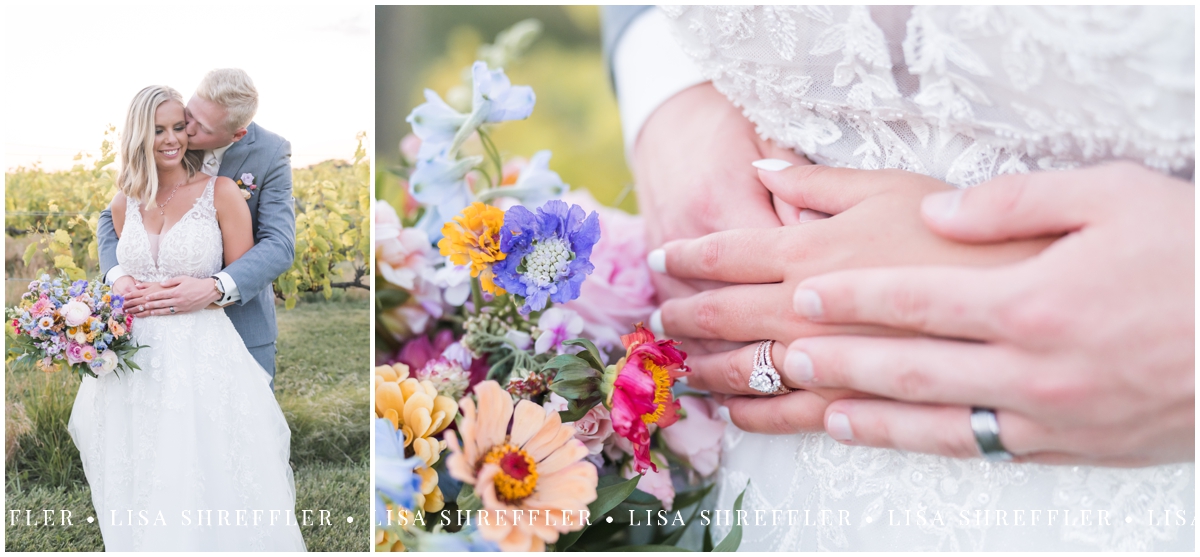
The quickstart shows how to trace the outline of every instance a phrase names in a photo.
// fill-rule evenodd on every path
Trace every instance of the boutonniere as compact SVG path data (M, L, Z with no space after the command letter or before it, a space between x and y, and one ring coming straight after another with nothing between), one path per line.
M256 191L258 186L254 182L254 176L250 173L244 173L236 182L237 186L241 189L244 199L249 200L252 195L252 193Z

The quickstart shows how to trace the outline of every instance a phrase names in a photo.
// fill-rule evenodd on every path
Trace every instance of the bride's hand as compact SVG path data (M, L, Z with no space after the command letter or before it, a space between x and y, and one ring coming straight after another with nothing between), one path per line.
M651 216L645 221L648 247L655 248L670 240L699 237L713 232L738 228L762 228L780 225L770 195L760 182L751 162L766 157L785 158L795 164L808 164L804 158L760 139L749 122L734 105L707 82L674 95L656 109L643 126L633 152L633 167L638 194L639 213ZM660 300L690 295L719 285L713 282L678 280L662 274L653 278ZM686 347L692 353L702 353L705 347L688 341Z
M649 259L671 277L742 283L665 302L650 323L662 335L749 342L764 339L775 339L774 361L788 387L798 387L783 375L786 345L797 338L833 334L909 335L913 333L880 325L813 323L793 311L795 286L806 278L834 270L891 265L951 263L980 266L998 265L1021 260L1041 251L1051 240L1035 240L982 245L960 244L933 234L921 221L920 204L926 194L954 188L933 178L897 170L866 171L816 166L797 166L778 171L759 170L760 179L778 197L793 206L834 215L829 218L776 228L719 232L696 240L670 242ZM733 423L746 431L774 432L822 430L824 405L833 400L863 395L851 389L808 388L809 393L795 393L770 399L730 399L727 403ZM687 382L694 388L735 395L758 394L748 386L756 344L726 352L688 357L693 371Z
M796 297L809 300L799 309L821 323L872 323L917 331L944 338L900 339L829 337L801 339L792 344L786 357L793 385L859 389L901 401L840 401L829 406L824 420L831 435L843 442L963 457L979 456L968 418L970 406L996 409L1001 444L1023 461L1133 466L1195 460L1195 187L1129 162L1078 170L1001 177L969 191L928 197L923 207L928 226L944 236L966 242L983 242L1067 233L1038 256L1014 265L985 269L955 267L852 270L816 277L801 284Z

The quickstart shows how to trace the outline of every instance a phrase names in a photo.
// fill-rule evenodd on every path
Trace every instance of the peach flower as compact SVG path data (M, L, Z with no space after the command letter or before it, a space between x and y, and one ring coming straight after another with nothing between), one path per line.
M452 477L472 485L485 510L494 517L504 515L504 520L481 521L478 527L483 538L497 543L501 551L544 551L546 543L557 542L559 535L582 528L581 514L596 497L597 467L583 460L588 454L588 448L574 437L575 429L571 424L562 424L558 413L547 413L535 403L525 399L514 405L511 397L496 381L483 381L474 388L479 407L467 396L459 402L463 417L458 426L463 442L461 447L453 431L446 433L451 455L447 459L447 469Z

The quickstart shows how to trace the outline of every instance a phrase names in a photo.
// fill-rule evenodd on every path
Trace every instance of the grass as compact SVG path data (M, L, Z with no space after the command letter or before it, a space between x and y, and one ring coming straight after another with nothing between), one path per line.
M369 433L372 416L369 401L369 324L367 296L351 292L326 303L307 300L292 310L280 310L276 395L292 430L292 463L296 481L298 509L329 509L331 525L301 527L309 551L370 551ZM41 509L65 509L72 512L72 526L26 526L23 513L12 525L12 517L5 516L5 551L96 551L103 550L99 527L86 521L94 512L78 454L65 428L79 380L67 372L49 375L34 372L6 373L7 402L22 406L26 422L12 430L20 432L11 459L6 459L6 509L31 509L30 522L42 524Z

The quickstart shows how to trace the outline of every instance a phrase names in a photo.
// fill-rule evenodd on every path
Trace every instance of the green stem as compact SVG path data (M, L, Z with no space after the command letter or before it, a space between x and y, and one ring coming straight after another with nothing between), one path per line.
M478 277L472 277L471 282L471 297L476 316L481 313L483 306L483 299L481 282Z

